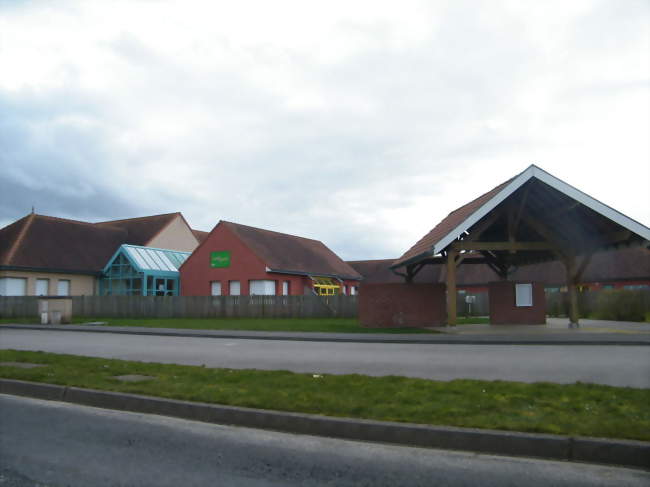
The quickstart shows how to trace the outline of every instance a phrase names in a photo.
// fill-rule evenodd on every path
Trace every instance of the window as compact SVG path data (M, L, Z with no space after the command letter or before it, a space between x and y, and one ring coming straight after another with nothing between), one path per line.
M211 295L214 296L219 296L222 294L221 287L221 282L219 281L212 281L211 284Z
M49 279L36 279L35 292L36 295L39 296L48 295L49 293Z
M60 296L69 296L70 294L70 280L65 280L61 279L58 281L57 288L57 295Z
M356 286L350 286L350 295L356 295L358 290L358 287Z
M276 295L276 281L272 280L250 280L250 295Z
M282 284L282 295L289 295L290 283L290 281L284 281Z
M527 283L523 284L515 284L516 306L519 307L529 307L533 306L532 285L533 284Z
M240 294L240 281L230 281L229 284L229 295L234 296L239 296Z
M27 278L12 278L6 277L4 278L0 278L0 295L9 296L22 296L26 295L27 282Z

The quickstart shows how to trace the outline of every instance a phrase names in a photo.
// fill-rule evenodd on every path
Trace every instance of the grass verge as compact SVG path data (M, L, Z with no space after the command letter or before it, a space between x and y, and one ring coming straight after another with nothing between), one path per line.
M202 319L194 318L175 318L153 319L131 318L97 318L77 317L72 319L74 324L99 321L106 322L108 326L128 326L162 328L213 330L266 331L303 332L359 333L437 333L429 329L407 327L403 328L366 328L359 325L358 319L335 318L309 319L293 318L289 319L273 318ZM36 319L1 319L0 323L35 323Z
M460 380L445 382L392 376L372 377L357 375L325 375L301 374L284 371L237 370L126 361L38 352L0 350L0 362L26 362L48 364L44 367L28 369L0 365L0 377L15 379L229 405L345 417L439 425L643 440L650 442L650 390L576 383L569 385L496 381ZM153 380L135 383L122 383L113 377L126 374L138 374L154 376Z

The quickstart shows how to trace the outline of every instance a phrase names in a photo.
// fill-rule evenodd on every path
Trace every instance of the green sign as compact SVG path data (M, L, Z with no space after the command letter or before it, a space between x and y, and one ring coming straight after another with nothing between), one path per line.
M213 268L225 268L230 266L230 251L215 251L211 252L210 259L210 266Z

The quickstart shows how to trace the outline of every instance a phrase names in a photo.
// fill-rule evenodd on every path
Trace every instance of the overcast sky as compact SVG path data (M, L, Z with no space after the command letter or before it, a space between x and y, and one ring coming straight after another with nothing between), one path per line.
M650 224L650 0L570 1L311 1L18 1L0 0L0 227L26 215L34 205L39 214L94 221L181 211L192 227L208 231L222 219L322 240L344 259L397 258L449 212L534 164L646 225Z

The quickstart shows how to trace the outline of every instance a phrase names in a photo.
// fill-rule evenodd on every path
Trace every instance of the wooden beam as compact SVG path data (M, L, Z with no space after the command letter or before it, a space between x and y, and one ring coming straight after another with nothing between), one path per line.
M454 250L449 250L447 257L446 289L447 295L447 326L455 326L457 321L456 290L456 260L457 252Z
M576 259L572 255L564 260L564 264L566 269L567 287L569 298L569 327L579 327L579 309L577 293L577 276Z
M491 226L498 220L502 213L493 210L489 215L479 222L471 229L470 229L469 233L463 241L474 241L478 238Z
M503 280L507 279L508 272L507 271L507 266L497 257L487 251L480 251L486 260L486 264Z
M522 220L542 237L552 244L556 248L554 249L563 259L565 258L574 255L573 251L570 244L563 237L559 236L540 221L528 214L522 215Z
M548 242L473 242L460 241L452 243L452 248L457 251L462 250L484 250L488 251L527 250L553 250L557 249L554 245Z
M580 265L576 270L576 274L574 277L577 285L581 280L583 274L592 259L593 253L594 252L586 254L587 255L583 256L582 261Z

